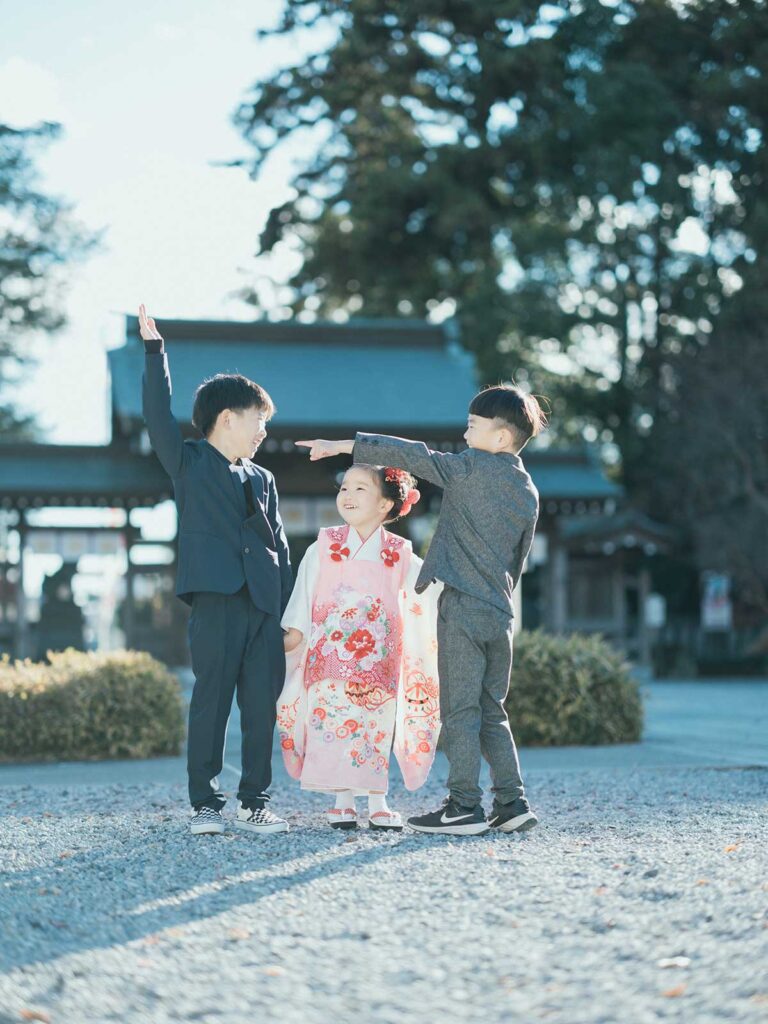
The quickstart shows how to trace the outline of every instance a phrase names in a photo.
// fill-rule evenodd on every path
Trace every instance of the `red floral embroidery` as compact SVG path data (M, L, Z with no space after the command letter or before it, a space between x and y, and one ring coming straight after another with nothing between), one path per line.
M350 554L350 550L348 547L344 547L339 543L334 543L330 545L331 559L337 562L348 559Z
M313 710L312 715L323 720L326 716L326 711L322 708L317 707Z
M384 580L374 582L376 565L369 563L363 576L366 591L372 589L374 593L359 592L337 577L347 572L343 561L334 563L342 572L338 575L329 556L348 547L348 526L323 530L326 564L329 568L327 581L312 609L313 628L316 632L316 642L310 649L305 676L305 685L325 680L332 691L336 685L356 708L374 711L395 694L399 681L399 665L402 654L402 627L397 604L399 576L408 550L402 539L383 531L382 546L399 556L395 574L384 573ZM369 632L376 642L346 645L356 631ZM372 574L370 582L366 579L366 573ZM338 545L338 551L332 551L332 545Z
M386 548L381 551L380 555L386 567L393 567L400 559L399 553L391 548Z
M343 632L339 630L334 630L330 635L331 641L336 642L343 638Z
M421 741L418 745L418 751L425 753L429 753L431 749L429 743Z
M344 722L344 726L352 732L356 731L359 725L357 721L353 719L349 719Z
M294 742L292 738L287 737L282 739L281 743L282 749L287 750L294 750Z
M376 646L376 642L370 631L363 629L358 629L350 635L345 644L345 648L353 653L356 660L360 660L373 652Z

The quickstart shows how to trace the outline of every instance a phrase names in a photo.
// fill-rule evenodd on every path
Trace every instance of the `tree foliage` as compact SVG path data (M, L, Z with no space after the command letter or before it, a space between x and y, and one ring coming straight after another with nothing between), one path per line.
M664 513L653 478L662 470L674 491L701 453L700 423L689 415L714 401L713 376L726 371L744 410L766 402L764 378L746 371L736 382L734 364L748 336L751 358L765 363L765 333L748 329L764 285L768 234L766 119L768 112L768 8L764 0L634 0L537 3L526 0L287 0L276 35L305 39L324 26L323 46L256 84L235 118L253 148L252 173L288 139L300 152L291 199L271 212L260 242L264 253L287 244L301 253L284 315L438 315L455 305L464 343L476 352L483 381L514 378L553 395L553 433L563 439L580 435L614 447L629 491L653 512ZM764 435L739 431L739 444L752 464L760 462ZM760 517L753 489L750 508ZM699 493L692 478L686 493Z
M34 158L36 148L58 137L59 129L55 124L43 124L33 128L17 129L0 124L0 393L0 436L4 439L30 435L34 428L30 419L19 415L8 392L19 368L29 361L23 342L30 331L53 332L64 324L61 299L62 271L69 262L85 254L95 241L73 222L68 206L60 199L46 194L38 189Z
M638 482L657 515L674 523L690 538L697 566L732 575L741 606L754 609L764 620L768 615L768 339L768 301L748 305L737 299L732 303L707 346L694 357L692 353L682 354L676 361L674 382L650 437L657 454L638 475Z

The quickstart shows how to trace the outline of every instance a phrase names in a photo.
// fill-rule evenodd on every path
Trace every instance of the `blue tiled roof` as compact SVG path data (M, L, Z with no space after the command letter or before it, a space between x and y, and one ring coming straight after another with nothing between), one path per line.
M379 429L397 434L412 428L418 437L429 438L429 430L453 433L457 442L461 436L468 404L477 390L474 359L454 341L449 326L435 326L422 321L400 320L352 320L345 324L253 321L249 323L165 320L160 325L165 336L173 383L172 411L180 422L189 424L194 391L204 379L218 372L241 372L265 386L279 410L269 432L296 437L304 427L328 427L336 430ZM608 479L593 453L586 447L563 449L528 447L523 457L543 500L552 499L588 501L622 497L622 488ZM141 424L141 382L144 356L135 316L126 317L126 345L109 353L114 411L131 433Z
M477 390L474 359L435 326L393 321L312 325L207 323L175 321L163 324L173 383L172 409L178 420L189 423L194 391L202 381L218 372L239 372L257 381L270 393L278 409L274 425L282 430L312 425L347 426L352 428L400 426L449 427L462 425L468 405ZM141 380L143 369L143 349L135 335L135 318L128 317L127 345L109 353L114 408L119 417L141 419Z
M606 540L631 534L656 541L671 542L677 536L677 531L669 526L655 521L635 509L629 508L610 516L590 516L578 517L565 521L561 528L562 536L567 539L582 540Z
M581 500L585 501L611 498L618 499L623 496L623 488L607 477L599 463L586 448L579 448L564 450L555 448L524 450L523 459L542 499L555 498L566 500Z
M69 498L86 503L113 502L118 498L151 504L172 496L171 482L153 454L143 455L110 446L23 444L0 444L0 503L25 497L31 502L39 498L59 505Z

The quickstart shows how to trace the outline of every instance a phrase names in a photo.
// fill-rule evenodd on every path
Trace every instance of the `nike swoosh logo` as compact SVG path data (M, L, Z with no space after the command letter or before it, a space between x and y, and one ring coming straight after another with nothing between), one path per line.
M463 820L472 816L471 814L466 814L461 816L455 817L446 817L445 812L441 817L441 823L448 824L457 822Z

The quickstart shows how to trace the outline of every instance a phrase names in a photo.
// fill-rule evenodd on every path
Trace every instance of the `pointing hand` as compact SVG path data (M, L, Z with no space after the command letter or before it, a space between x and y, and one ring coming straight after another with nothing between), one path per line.
M309 453L310 461L316 461L320 459L331 457L342 454L351 454L354 446L354 440L348 440L335 441L315 439L317 440L295 441L296 446L310 449Z

